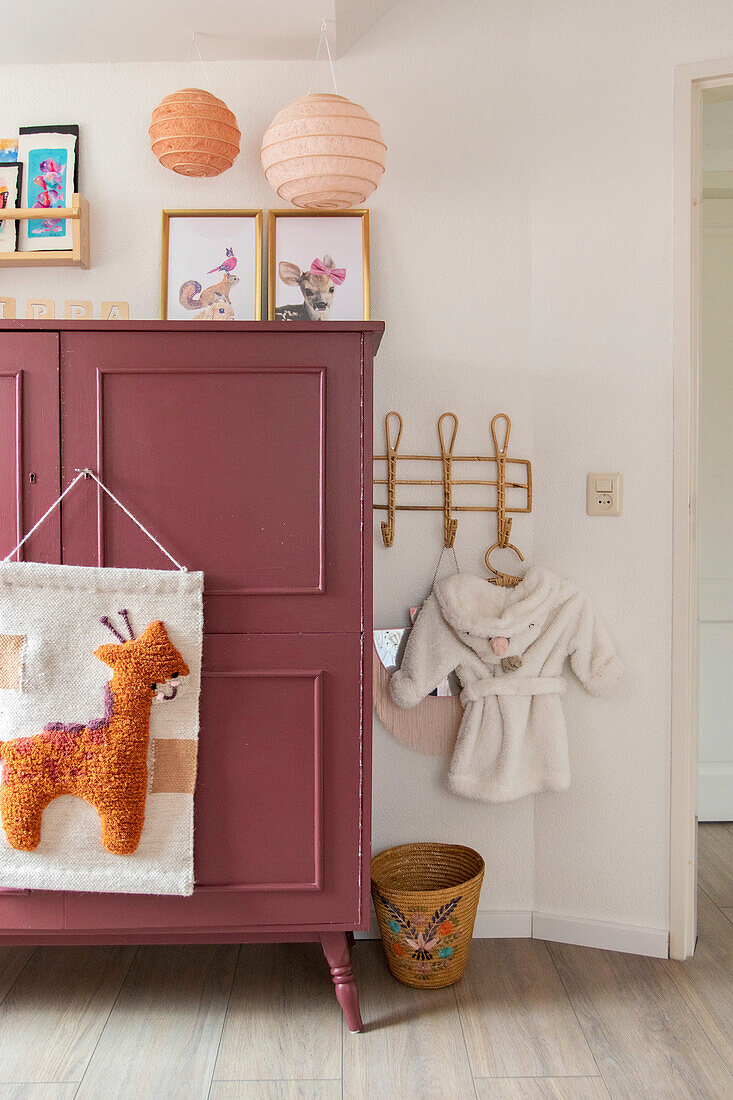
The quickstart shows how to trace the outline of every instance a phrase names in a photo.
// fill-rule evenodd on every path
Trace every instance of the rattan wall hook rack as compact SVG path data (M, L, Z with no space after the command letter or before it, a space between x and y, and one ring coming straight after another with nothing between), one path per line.
M387 486L387 503L374 503L374 510L387 512L387 519L380 524L385 547L391 547L394 543L397 511L442 511L444 518L443 542L446 548L454 547L458 524L453 512L495 512L497 516L497 539L486 552L485 561L494 583L505 586L517 584L520 578L499 571L491 565L491 555L497 549L511 549L520 560L524 560L518 548L509 541L514 514L526 514L532 511L532 478L531 463L528 459L510 458L508 454L511 420L507 414L499 413L493 417L490 428L494 451L493 455L456 455L454 451L459 424L458 416L450 412L442 413L437 423L439 454L416 454L399 452L404 423L402 417L397 411L390 411L385 418L386 453L374 455L374 462L386 462L386 477L374 479L374 485ZM418 503L397 504L397 491L399 486L442 486L443 505ZM453 489L458 486L496 487L496 505L453 504ZM398 478L399 461L422 462L441 462L442 478ZM493 463L496 468L496 480L459 478L455 476L455 463ZM526 494L524 506L508 506L506 490L523 490ZM507 466L523 468L523 480L507 479Z

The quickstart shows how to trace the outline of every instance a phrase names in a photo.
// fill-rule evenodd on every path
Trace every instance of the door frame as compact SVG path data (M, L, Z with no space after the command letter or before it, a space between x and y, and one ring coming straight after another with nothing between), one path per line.
M704 94L716 88L733 87L733 58L677 66L675 73L674 290L673 557L671 774L670 779L670 958L683 960L694 953L696 937L698 732L699 671L698 666L698 444L700 229L701 174L700 169L702 107Z

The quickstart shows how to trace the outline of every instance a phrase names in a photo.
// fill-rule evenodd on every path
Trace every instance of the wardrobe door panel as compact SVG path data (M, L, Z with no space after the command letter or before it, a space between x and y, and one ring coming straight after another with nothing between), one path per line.
M347 333L302 334L81 332L62 335L62 399L63 471L68 478L77 467L90 465L182 564L205 572L205 622L209 632L358 630L361 616L361 410L362 360L360 335ZM101 491L90 486L63 507L64 561L118 566L167 567L170 563Z
M360 635L262 635L208 635L205 641L199 755L194 834L196 887L193 898L136 897L133 902L108 895L68 895L67 927L168 928L323 924L361 921L359 858L365 844L362 810L361 645Z
M0 558L5 557L58 497L60 490L59 409L59 343L57 333L32 333L0 332ZM18 560L60 562L59 515L55 512L19 551Z

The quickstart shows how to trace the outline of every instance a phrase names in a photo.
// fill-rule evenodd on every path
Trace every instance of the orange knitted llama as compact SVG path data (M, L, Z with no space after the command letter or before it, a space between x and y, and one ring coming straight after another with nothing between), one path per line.
M170 641L162 621L152 622L138 639L133 638L126 610L120 612L132 637L126 641L105 616L102 620L120 640L120 644L104 644L94 654L113 669L112 679L105 689L105 717L83 724L51 723L39 734L0 742L0 820L11 847L32 852L40 843L42 813L48 804L61 795L71 794L86 800L98 811L102 824L102 843L109 852L128 855L137 849L144 822L148 773L147 764L150 712L153 698L174 699L177 689L174 684L170 696L159 686L189 672L180 654Z

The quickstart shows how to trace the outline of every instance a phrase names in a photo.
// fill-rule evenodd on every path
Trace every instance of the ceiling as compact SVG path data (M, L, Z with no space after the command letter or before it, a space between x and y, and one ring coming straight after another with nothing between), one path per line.
M136 61L189 61L195 56L191 33L196 30L198 43L204 60L313 59L323 19L327 20L332 53L341 57L397 0L218 0L204 5L198 0L82 0L37 0L3 22L2 63L109 62Z

